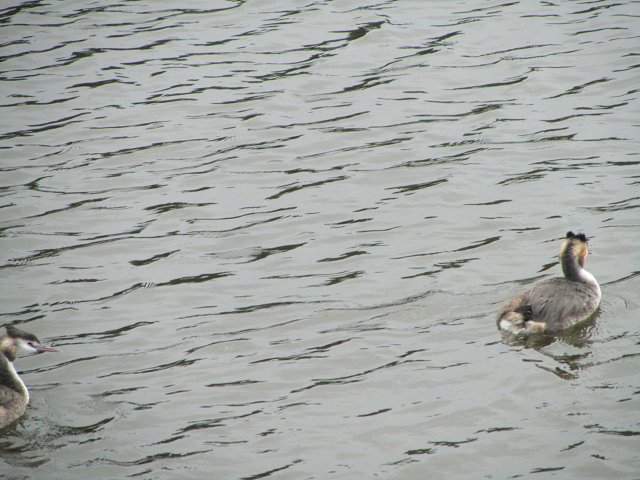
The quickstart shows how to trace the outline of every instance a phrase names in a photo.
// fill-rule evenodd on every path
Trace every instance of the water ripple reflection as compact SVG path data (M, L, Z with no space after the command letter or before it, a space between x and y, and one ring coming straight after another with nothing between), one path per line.
M514 477L539 473L572 479L633 478L637 475L638 327L638 173L637 2L429 2L300 2L276 3L228 0L179 6L158 2L41 3L13 1L0 9L3 42L0 46L0 197L0 316L63 348L60 358L22 358L16 364L32 395L26 417L2 432L0 470L12 478L277 478L421 478L426 470L457 478ZM517 342L501 337L494 324L498 306L516 290L557 272L556 245L567 230L583 230L591 239L590 268L604 288L598 317L571 331Z

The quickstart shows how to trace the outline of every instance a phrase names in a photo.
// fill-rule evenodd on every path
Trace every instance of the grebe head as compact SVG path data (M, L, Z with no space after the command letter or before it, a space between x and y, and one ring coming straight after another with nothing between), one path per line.
M60 350L45 344L41 343L39 339L34 335L19 329L13 326L6 326L7 335L0 339L0 349L5 356L12 362L19 356L25 356L37 354L45 352L60 352Z
M588 241L586 236L582 233L575 234L571 231L566 233L566 237L561 246L559 254L559 258L565 277L572 279L576 275L577 271L585 268L586 262L586 258L588 254Z

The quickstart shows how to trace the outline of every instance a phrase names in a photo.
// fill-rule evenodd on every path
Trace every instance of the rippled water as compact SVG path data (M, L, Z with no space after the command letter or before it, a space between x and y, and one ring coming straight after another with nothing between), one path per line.
M517 2L451 1L343 1L91 2L6 2L1 11L0 189L1 318L51 341L65 352L22 359L16 364L33 395L27 415L0 437L0 471L9 479L145 478L306 479L339 478L509 478L539 473L536 478L638 478L640 462L639 185L640 3L632 1ZM570 333L523 343L502 339L494 324L502 301L534 280L559 273L555 260L560 238L571 228L592 236L589 268L602 284L603 300L597 319Z

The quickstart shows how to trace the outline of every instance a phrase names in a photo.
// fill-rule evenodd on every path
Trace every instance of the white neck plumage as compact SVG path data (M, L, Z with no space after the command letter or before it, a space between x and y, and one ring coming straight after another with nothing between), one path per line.
M0 354L3 358L0 361L5 364L0 366L4 368L13 382L10 388L14 389L24 396L27 404L29 400L29 393L26 386L22 380L19 376L12 362L7 359L1 352Z

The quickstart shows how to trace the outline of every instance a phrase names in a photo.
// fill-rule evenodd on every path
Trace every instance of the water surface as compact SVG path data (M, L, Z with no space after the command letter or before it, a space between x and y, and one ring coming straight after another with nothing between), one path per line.
M148 478L303 479L346 478L495 478L634 479L640 470L638 275L639 194L638 89L640 6L639 2L293 1L165 2L11 2L2 8L0 144L0 315L3 323L14 323L65 350L16 362L33 396L27 414L0 437L0 471L10 479ZM589 268L602 284L603 298L597 318L565 334L522 342L501 338L494 319L502 301L536 280L561 273L554 257L567 230L583 231L591 238Z

